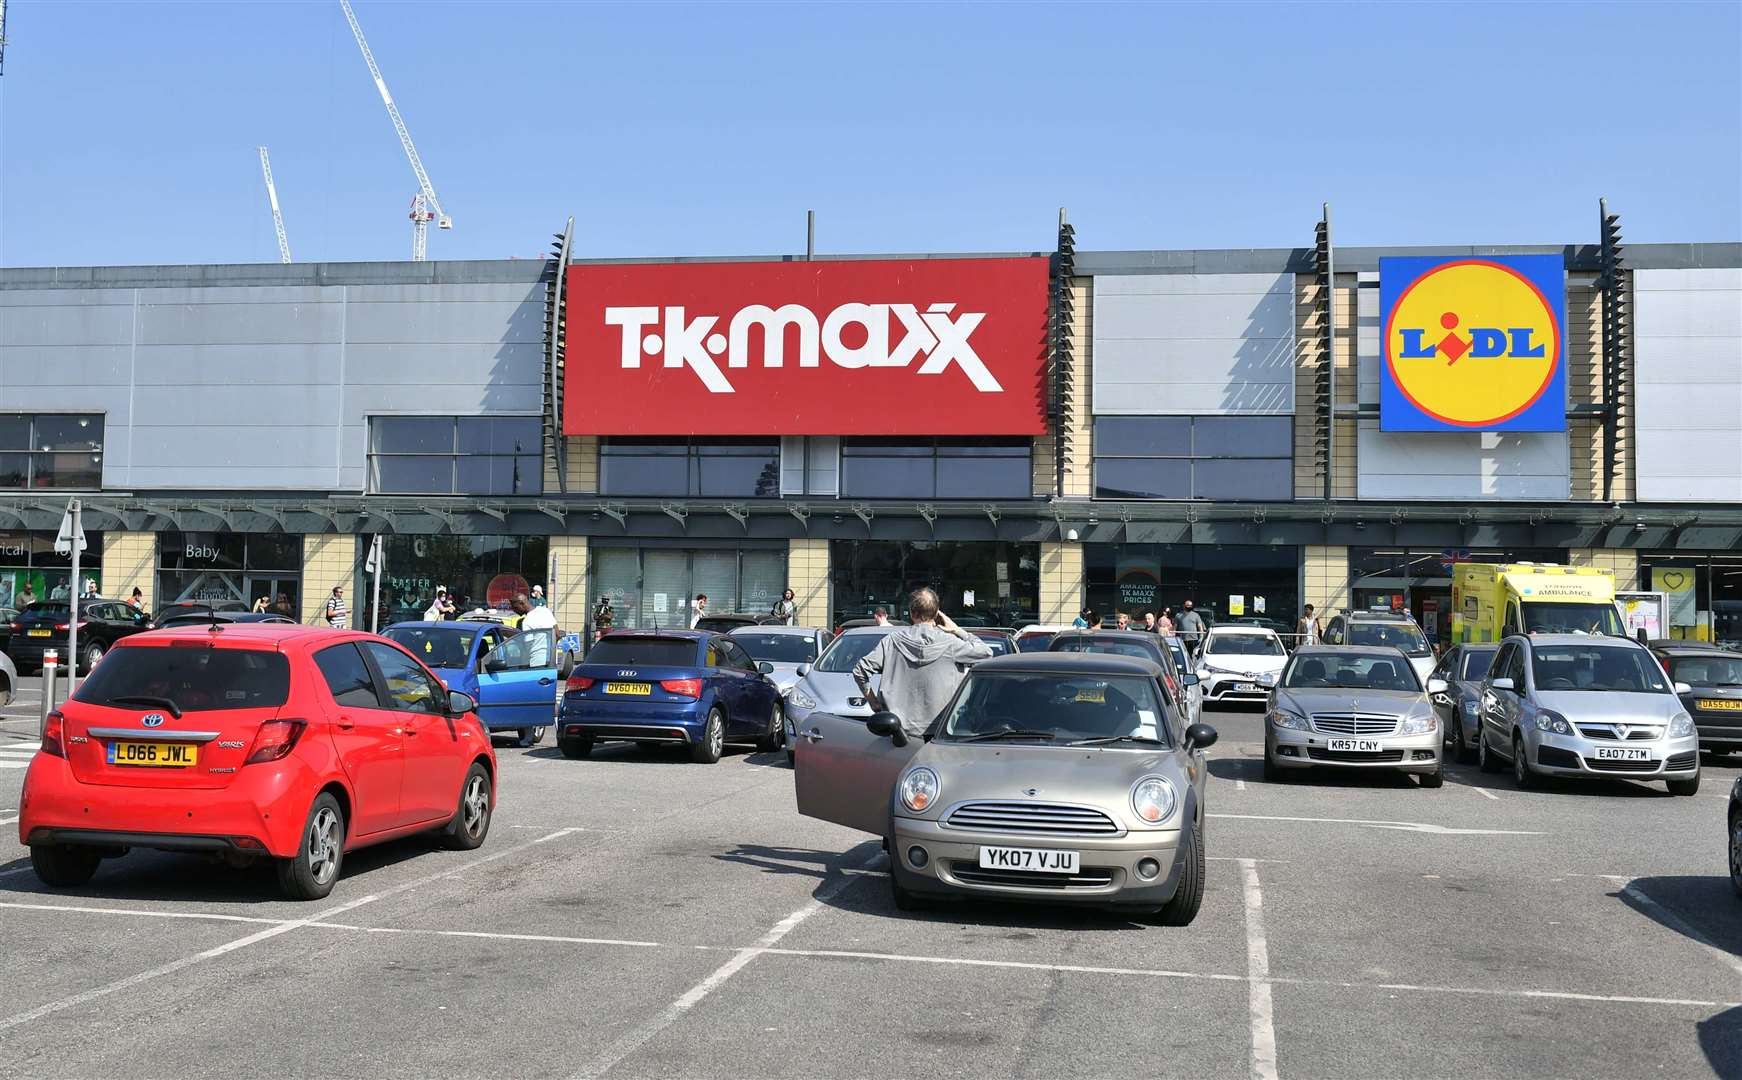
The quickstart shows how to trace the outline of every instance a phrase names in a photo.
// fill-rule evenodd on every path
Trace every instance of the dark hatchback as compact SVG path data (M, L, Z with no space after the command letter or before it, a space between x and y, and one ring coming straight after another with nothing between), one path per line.
M694 763L716 763L727 743L750 743L765 751L779 750L785 733L780 691L741 645L724 635L703 631L623 630L611 632L598 641L569 675L558 715L558 747L567 758L586 758L598 741L627 740L642 744L668 743L687 746Z
M1710 647L1691 647L1679 644L1653 649L1673 684L1685 684L1689 691L1678 695L1695 725L1701 750L1720 753L1742 752L1742 654Z
M58 649L64 665L71 611L67 602L47 601L28 605L12 620L6 650L22 674L40 669L45 649ZM85 674L121 639L156 627L149 616L125 603L91 598L80 603L78 636L79 670Z

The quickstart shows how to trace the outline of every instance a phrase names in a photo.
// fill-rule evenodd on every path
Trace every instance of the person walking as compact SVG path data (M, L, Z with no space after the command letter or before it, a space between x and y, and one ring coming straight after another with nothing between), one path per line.
M1162 613L1157 620L1158 632L1165 637L1174 636L1176 628L1171 607L1165 607Z
M1088 609L1083 609L1077 618L1072 621L1072 627L1079 629L1085 629L1089 627L1089 622L1092 612Z
M706 617L707 595L699 592L692 603L692 614L689 624L689 629L694 629L702 618Z
M791 588L784 590L781 598L771 607L771 614L778 618L781 624L791 626L796 625L797 606L794 592Z
M1159 626L1154 612L1150 611L1145 611L1143 615L1144 623L1141 629L1145 632L1154 633L1159 633Z
M1185 639L1186 646L1195 655L1201 647L1206 625L1201 615L1195 610L1193 601L1187 598L1184 602L1181 614L1176 625L1177 632Z
M545 607L547 604L543 585L532 585L529 601L532 607Z
M612 628L615 616L609 596L600 596L593 611L593 623L595 631L595 640L602 636Z
M1297 624L1297 632L1299 636L1298 645L1317 645L1321 643L1323 631L1321 623L1315 616L1314 605L1308 604L1303 607L1303 615Z
M18 605L21 609L37 602L37 597L30 582L27 581L18 596Z
M1130 616L1124 612L1118 612L1116 619L1116 628L1122 631L1126 631L1130 629Z
M333 586L330 596L325 605L324 616L326 622L329 627L335 629L348 629L349 617L349 609L344 599L342 586Z
M1091 611L1085 611L1086 629L1093 630L1099 630L1103 629L1103 617Z
M887 607L880 605L876 607L873 616L876 625L882 627L891 625L889 614Z
M529 663L532 667L545 667L554 666L552 644L561 636L556 617L548 606L534 606L526 593L517 593L511 602L511 608L519 617L519 628L523 634L549 630L548 636L541 633L530 642L528 651Z
M919 738L954 695L965 675L965 664L992 656L985 642L961 629L948 615L941 612L937 595L931 588L919 588L909 595L910 624L885 635L876 646L852 667L852 674L867 701L880 699L884 710L894 713L909 736ZM872 691L870 679L881 674L881 693Z

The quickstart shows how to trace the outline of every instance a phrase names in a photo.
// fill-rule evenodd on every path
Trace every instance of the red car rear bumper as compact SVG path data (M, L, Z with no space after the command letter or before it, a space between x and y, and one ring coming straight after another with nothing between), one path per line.
M322 785L315 773L294 755L278 762L244 767L228 787L217 789L141 788L79 782L65 759L38 752L26 773L18 822L20 843L65 843L186 850L233 850L286 858L297 853L309 807Z

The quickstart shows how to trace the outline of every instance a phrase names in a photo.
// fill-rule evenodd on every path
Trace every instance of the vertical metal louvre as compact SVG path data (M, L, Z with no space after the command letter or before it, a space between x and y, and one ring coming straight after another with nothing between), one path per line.
M1322 479L1324 500L1330 500L1333 495L1331 448L1334 437L1334 376L1335 354L1334 299L1334 265L1329 207L1327 202L1315 231L1314 264L1318 295L1315 313L1322 338L1319 363L1314 378L1314 412L1315 418L1313 452L1314 469Z
M1627 411L1627 395L1630 366L1628 351L1631 325L1622 254L1623 250L1619 215L1609 212L1606 199L1600 199L1600 268L1602 360L1603 480L1602 497L1605 502L1613 500L1616 477L1621 468L1623 427Z
M553 235L552 259L547 265L545 315L545 362L543 404L543 445L545 460L554 462L558 492L566 494L566 443L562 430L562 410L566 340L566 268L569 262L573 223L570 216L562 233Z
M1074 301L1072 287L1074 272L1074 229L1066 219L1065 210L1060 208L1057 248L1053 262L1051 329L1051 377L1049 381L1048 424L1054 435L1056 490L1060 496L1065 495L1067 468L1072 449L1069 420L1073 403L1074 350L1072 337L1074 326Z

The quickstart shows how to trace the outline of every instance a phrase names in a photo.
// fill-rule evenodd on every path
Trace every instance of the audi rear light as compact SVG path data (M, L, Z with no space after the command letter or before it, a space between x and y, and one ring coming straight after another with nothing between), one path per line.
M262 723L244 764L264 763L281 759L290 753L306 726L303 720L275 720Z
M663 680L659 683L662 690L672 695L694 699L699 699L702 691L702 680L698 678Z
M58 710L50 712L45 721L41 738L40 752L65 759L66 755L64 748L64 715Z
M17 631L24 629L22 622L16 621L10 622L10 630Z
M575 674L571 674L566 683L566 691L586 691L594 685L596 680L592 678Z

